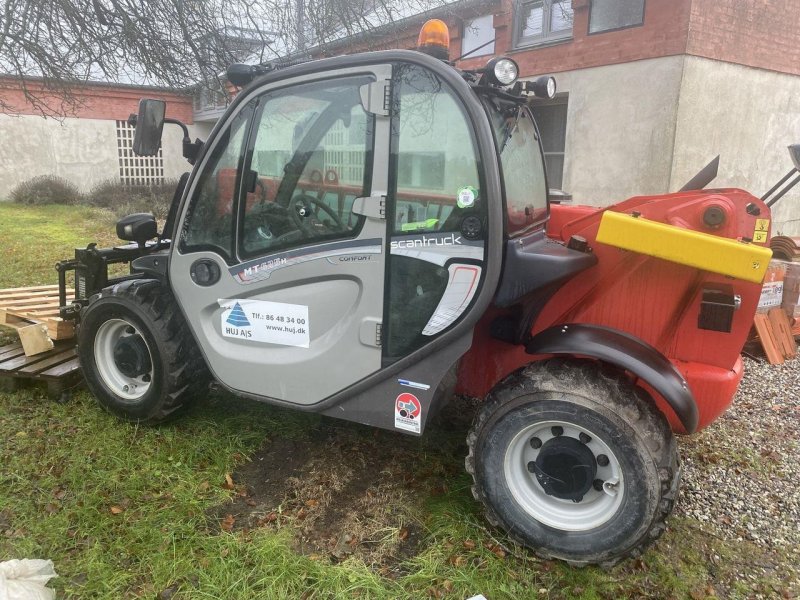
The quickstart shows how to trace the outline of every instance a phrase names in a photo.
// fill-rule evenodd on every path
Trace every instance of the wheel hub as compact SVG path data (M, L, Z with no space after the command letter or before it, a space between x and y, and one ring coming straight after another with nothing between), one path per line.
M572 437L558 436L551 439L542 446L535 461L531 461L528 465L528 470L534 473L537 480L546 494L561 499L580 502L588 491L592 489L597 471L597 464L594 454L584 443Z
M114 346L113 355L114 363L121 373L128 377L134 378L139 377L147 373L151 370L151 362L149 352L145 343L140 335L136 334L119 338Z

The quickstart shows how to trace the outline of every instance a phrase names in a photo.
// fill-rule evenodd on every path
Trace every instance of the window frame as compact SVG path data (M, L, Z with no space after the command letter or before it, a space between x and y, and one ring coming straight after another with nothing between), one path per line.
M638 27L643 27L645 19L647 4L647 0L641 0L642 5L641 20L640 22L613 28L600 30L596 31L592 31L592 11L595 4L595 0L590 0L589 5L589 12L587 21L587 35L599 35L607 33L615 32Z
M539 46L544 46L566 42L572 40L574 36L574 16L572 26L568 29L554 33L550 30L552 7L554 3L559 4L566 1L572 9L572 0L525 0L518 3L513 16L513 49L516 50ZM536 36L523 36L523 21L522 17L527 5L540 3L541 1L543 8L543 33Z
M545 168L549 175L550 171L547 167L547 156L560 155L563 159L562 163L561 182L558 187L553 189L563 189L563 181L566 152L566 138L569 115L569 93L562 94L557 94L554 98L546 100L538 100L531 104L529 108L536 121L535 109L539 107L558 106L562 105L566 107L566 113L564 121L564 151L558 152L548 151L544 149L544 142L541 138L540 132L540 143L542 147L542 153L545 164ZM551 178L548 174L548 196L550 192ZM537 130L539 130L538 120L537 122Z

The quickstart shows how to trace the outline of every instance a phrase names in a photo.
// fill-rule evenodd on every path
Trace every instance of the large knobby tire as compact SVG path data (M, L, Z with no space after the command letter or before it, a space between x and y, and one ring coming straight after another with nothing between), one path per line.
M540 557L561 559L576 567L595 564L608 568L626 557L637 556L663 533L677 493L680 475L676 442L666 420L648 396L623 377L607 373L594 363L553 360L527 367L498 384L479 413L468 437L469 454L465 466L474 479L473 494L485 507L489 522L506 531L511 539L534 550Z
M82 313L78 333L78 355L87 386L103 408L123 420L148 424L158 423L178 413L208 387L209 378L206 366L171 293L155 280L131 280L109 287L92 297L88 306Z

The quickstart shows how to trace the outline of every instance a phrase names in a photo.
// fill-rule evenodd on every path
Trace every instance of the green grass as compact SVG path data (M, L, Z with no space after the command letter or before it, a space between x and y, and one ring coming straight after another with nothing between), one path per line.
M152 429L123 424L101 411L85 391L63 406L48 401L43 391L34 387L0 395L0 558L52 558L60 577L52 582L62 598L244 598L465 598L481 592L490 600L536 598L675 598L771 596L780 590L779 574L742 583L741 574L761 551L749 545L724 542L705 532L693 520L673 518L670 530L642 559L628 561L613 570L573 569L556 562L540 561L487 526L469 492L469 479L463 472L463 430L439 426L413 445L412 470L431 472L438 485L415 488L415 516L423 534L420 546L391 573L370 566L356 553L339 563L328 555L299 553L296 541L299 521L287 518L282 525L225 532L212 511L231 502L238 491L223 488L226 473L232 473L266 442L287 437L316 444L322 467L335 471L339 465L325 463L325 440L316 438L325 419L215 394L175 422ZM105 213L81 207L24 207L0 204L0 287L55 283L54 263L90 241L114 239ZM371 430L345 424L350 439L373 439ZM398 439L386 433L383 444Z

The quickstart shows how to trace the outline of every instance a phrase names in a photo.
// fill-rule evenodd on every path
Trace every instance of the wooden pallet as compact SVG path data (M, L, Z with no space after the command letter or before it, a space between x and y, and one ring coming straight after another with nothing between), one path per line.
M0 387L7 391L12 391L18 388L24 381L29 380L41 381L47 384L48 394L51 398L57 401L65 401L69 396L70 390L82 382L74 340L55 342L53 350L27 357L21 343L16 343L0 347Z
M19 330L21 338L29 354L34 346L39 353L52 347L48 340L62 340L74 337L74 326L72 322L61 319L59 315L59 294L57 285L18 288L0 289L0 325L5 325ZM47 329L43 333L40 327L30 327L33 325L42 325ZM70 298L75 292L69 288L66 293ZM26 332L30 342L26 344Z

